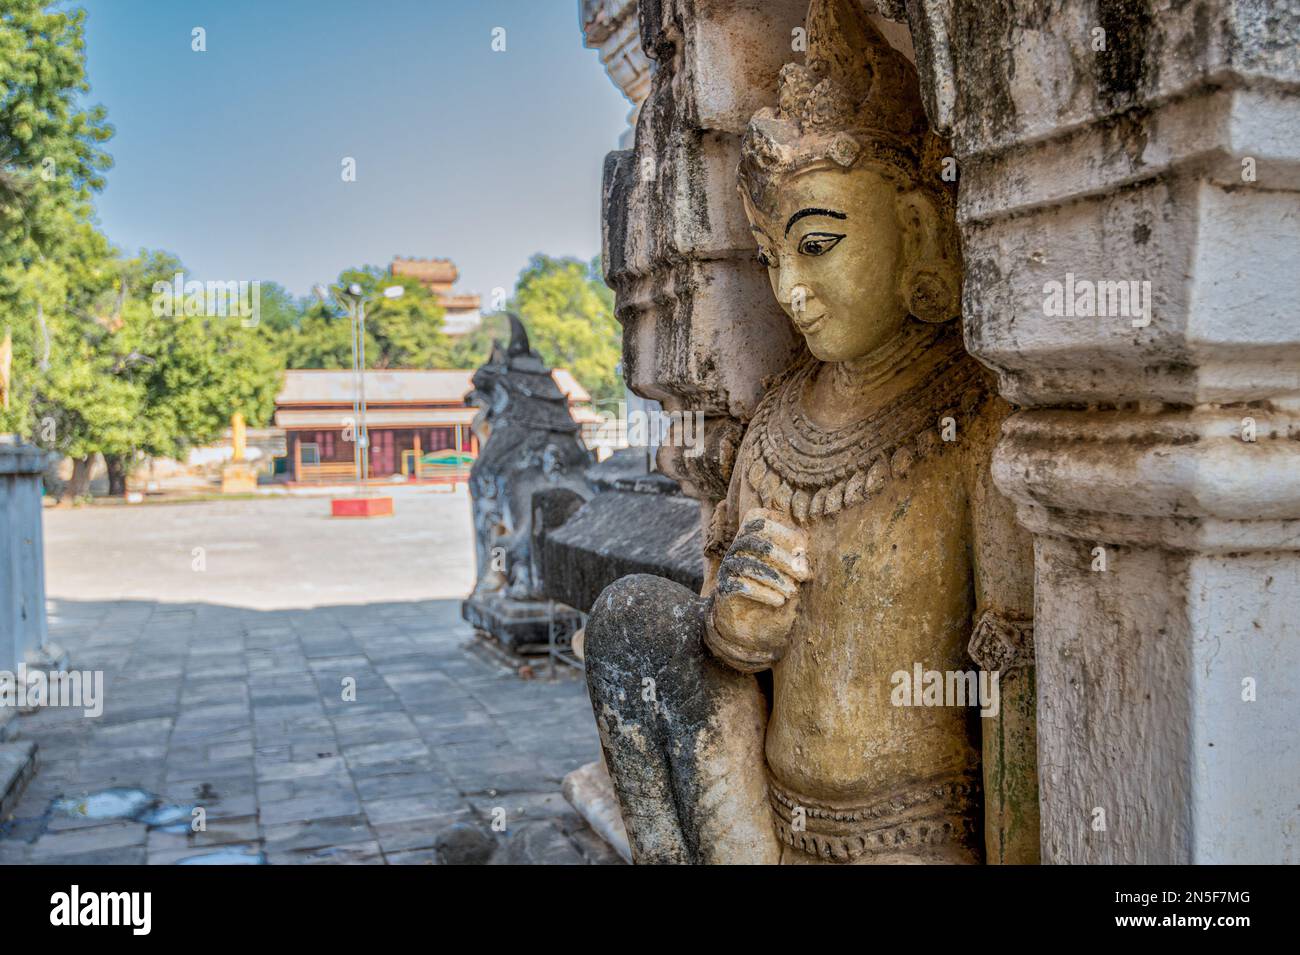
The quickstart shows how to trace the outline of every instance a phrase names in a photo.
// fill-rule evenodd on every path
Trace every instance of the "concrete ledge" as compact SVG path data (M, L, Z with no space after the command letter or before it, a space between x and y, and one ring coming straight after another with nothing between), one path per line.
M594 496L565 523L545 534L541 549L542 587L547 596L586 611L607 585L628 574L647 573L673 580L698 593L703 583L704 568L699 501L682 496L664 493L636 493L624 491L605 491Z
M581 623L573 608L558 603L550 604L544 600L516 600L497 594L491 594L484 596L472 595L461 603L462 618L476 629L486 632L513 654L547 653L549 646L550 629L553 619L558 628L557 643L567 645L573 633Z
M42 474L50 458L49 453L35 446L0 443L0 474Z

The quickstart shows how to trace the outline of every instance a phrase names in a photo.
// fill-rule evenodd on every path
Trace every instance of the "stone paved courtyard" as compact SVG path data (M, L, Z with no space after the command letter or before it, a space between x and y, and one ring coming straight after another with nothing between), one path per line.
M507 831L495 835L495 862L616 862L558 792L563 774L597 756L598 742L582 680L570 672L526 680L491 656L459 619L457 599L439 595L449 581L424 570L466 554L453 589L468 580L468 504L462 493L401 494L392 520L347 525L319 517L329 503L321 498L119 508L46 513L52 640L68 650L72 669L105 671L104 714L86 719L80 709L46 708L20 718L20 736L39 744L40 769L0 832L0 863L432 863L436 836L454 823L472 822L484 832L503 809ZM213 589L220 602L159 599L177 591L202 592L204 572L190 570L189 553L206 540L211 552L237 554L243 569L226 568ZM73 599L68 583L92 573L98 588L113 580L133 599ZM323 600L319 606L274 608L276 574L286 603L299 603L307 583ZM288 549L311 558L286 577L275 557ZM248 576L257 606L233 606L239 575ZM147 574L161 549L184 562ZM206 832L188 831L194 806L206 809ZM430 599L386 599L424 586ZM353 572L339 576L330 559L346 559ZM343 698L354 680L355 701Z

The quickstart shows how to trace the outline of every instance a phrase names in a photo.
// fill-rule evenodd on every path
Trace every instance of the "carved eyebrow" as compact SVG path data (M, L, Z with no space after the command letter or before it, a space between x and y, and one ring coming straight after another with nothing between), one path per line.
M847 220L847 215L837 211L828 209L808 207L800 210L791 216L785 228L785 233L787 236L794 223L803 218L810 216L823 216L843 220Z

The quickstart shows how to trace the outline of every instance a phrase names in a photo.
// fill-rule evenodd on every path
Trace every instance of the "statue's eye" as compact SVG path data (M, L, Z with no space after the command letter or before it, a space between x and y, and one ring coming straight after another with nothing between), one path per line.
M823 232L815 232L807 235L801 240L797 250L802 254L812 256L820 256L831 250L845 235Z
M765 249L760 248L757 253L757 259L761 265L766 268L771 268L775 267L775 261Z

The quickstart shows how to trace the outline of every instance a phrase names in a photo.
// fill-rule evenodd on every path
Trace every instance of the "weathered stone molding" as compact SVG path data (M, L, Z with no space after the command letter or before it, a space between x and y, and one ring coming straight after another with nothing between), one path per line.
M705 451L691 460L672 447L661 448L659 467L681 482L687 494L713 502L723 496L743 427L761 396L763 379L788 367L797 352L795 332L773 299L764 271L754 259L755 248L735 186L740 136L752 113L770 97L770 81L789 54L793 27L801 26L806 4L801 0L761 4L740 4L716 0L643 0L639 9L642 49L656 64L638 122L635 148L608 157L604 189L604 259L607 279L616 292L616 314L624 328L625 376L633 392L660 401L666 410L704 412Z
M968 647L968 652L972 659L983 671L1006 674L1016 669L1032 667L1034 663L1033 619L1014 619L991 608L985 612L975 626Z
M631 145L631 133L635 127L641 106L649 92L650 63L640 48L640 35L636 0L583 0L580 11L586 46L596 48L611 80L634 106L628 116L629 129L622 145Z
M993 475L1036 538L1036 652L1044 862L1296 862L1294 793L1300 786L1294 727L1300 720L1300 647L1294 622L1300 612L1300 331L1293 314L1300 292L1300 153L1293 135L1300 109L1300 3L1213 2L1196 4L1077 2L1048 6L1023 0L989 6L917 0L907 3L931 119L950 131L960 174L966 344L999 375L1001 393L1023 409L1006 422ZM1149 282L1149 314L1085 317L1053 313L1045 304L1046 285L1069 274L1088 281Z

